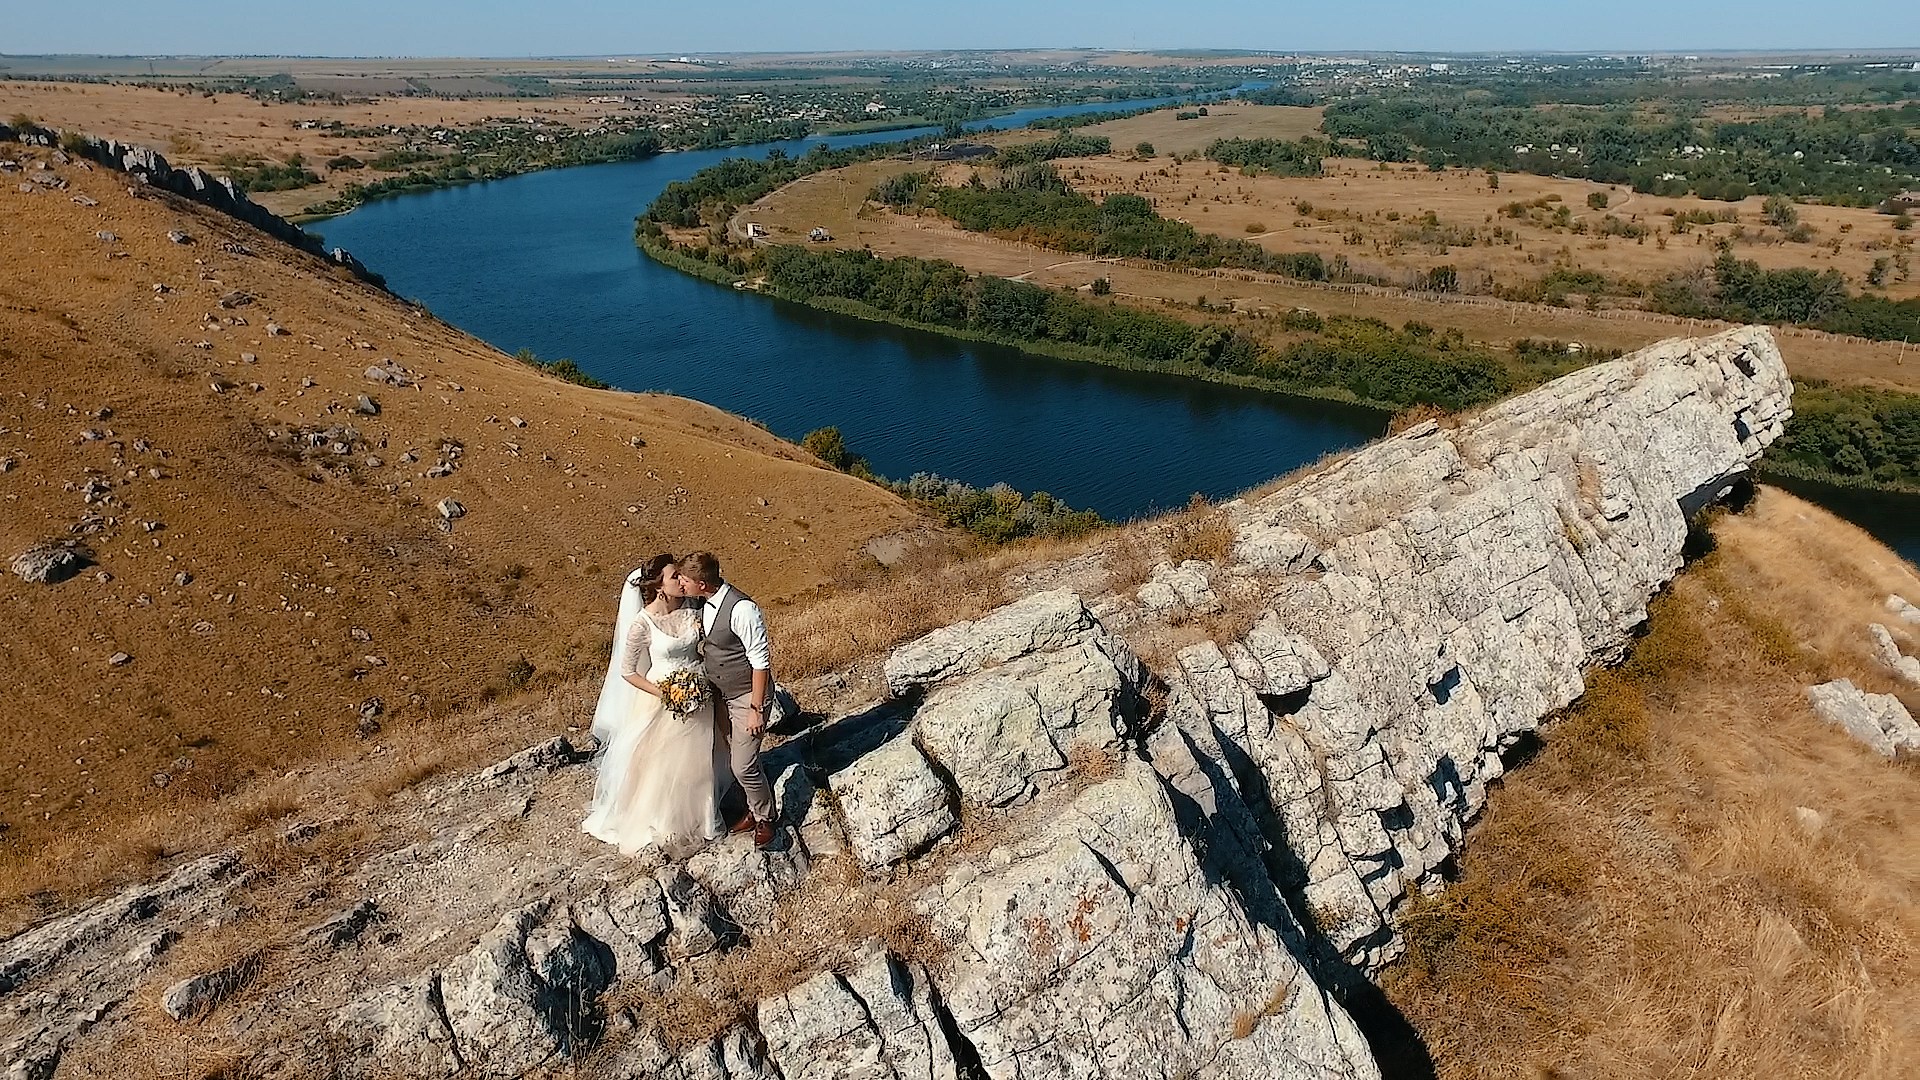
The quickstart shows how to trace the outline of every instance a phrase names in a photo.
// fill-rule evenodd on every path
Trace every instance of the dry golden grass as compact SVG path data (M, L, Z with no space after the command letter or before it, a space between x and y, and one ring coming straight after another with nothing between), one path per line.
M788 610L772 613L770 631L778 642L778 674L784 682L800 681L850 666L939 627L978 616L1005 601L1004 570L997 559L950 550L934 553L898 569L875 568L867 579L839 588L826 588Z
M1140 141L1150 142L1159 155L1199 152L1217 138L1265 138L1290 140L1318 134L1323 111L1320 107L1267 106L1238 103L1221 103L1208 106L1209 116L1186 120L1175 119L1179 109L1166 109L1091 126L1085 133L1109 137L1116 153L1131 153Z
M1204 498L1196 494L1184 513L1168 518L1162 526L1168 537L1167 557L1176 564L1191 560L1223 565L1230 555L1234 541L1233 527L1223 512L1207 503Z
M1330 286L1241 271L1190 271L1061 251L963 230L933 214L895 214L860 201L882 177L922 166L884 160L822 173L776 191L741 212L737 219L764 223L775 243L800 242L815 224L830 229L833 247L952 261L972 271L1076 290L1106 277L1115 301L1194 321L1221 321L1276 346L1299 338L1278 321L1290 309L1459 330L1472 342L1503 349L1518 338L1545 338L1628 352L1685 333L1709 333L1730 326L1602 305L1600 310L1468 296L1442 296L1405 288ZM1502 192L1486 192L1481 174L1379 171L1336 159L1329 179L1245 178L1209 162L1128 161L1112 156L1057 162L1064 178L1095 195L1124 191L1157 200L1162 215L1184 218L1201 231L1242 238L1249 223L1286 223L1254 239L1273 250L1345 255L1362 271L1396 282L1445 263L1513 287L1536 281L1559 262L1646 279L1706 264L1714 253L1703 231L1671 239L1687 245L1606 241L1537 229L1517 246L1480 244L1442 252L1394 246L1387 237L1412 227L1421 207L1431 204L1444 222L1487 230L1512 225L1497 209L1525 192L1566 187L1568 204L1584 209L1586 193L1602 186L1523 175L1504 180ZM1736 244L1736 253L1770 267L1839 268L1858 279L1900 241L1883 216L1851 208L1802 207L1803 217L1820 222L1821 238L1842 240L1842 250L1758 239L1758 198L1741 208L1750 241ZM1776 329L1783 354L1796 377L1905 389L1920 386L1899 342L1873 342L1794 328ZM1614 216L1641 215L1643 224L1665 225L1662 209L1722 208L1724 204L1634 196L1636 210L1615 203ZM1295 201L1310 202L1318 213L1358 215L1331 223L1296 214ZM1359 230L1382 250L1348 245L1343 236L1348 227ZM1920 294L1919 274L1888 295ZM1196 307L1201 300L1235 309L1231 317Z
M1720 518L1717 549L1656 604L1650 632L1622 667L1595 675L1583 700L1545 731L1545 749L1507 777L1466 845L1461 881L1436 898L1416 899L1402 916L1410 952L1383 980L1392 1000L1420 1029L1444 1077L1598 1077L1905 1076L1920 1047L1912 1021L1920 991L1920 820L1908 812L1920 795L1920 774L1886 763L1809 713L1803 686L1840 673L1882 684L1857 642L1886 591L1918 585L1912 570L1849 526L1781 492L1764 490L1750 516Z

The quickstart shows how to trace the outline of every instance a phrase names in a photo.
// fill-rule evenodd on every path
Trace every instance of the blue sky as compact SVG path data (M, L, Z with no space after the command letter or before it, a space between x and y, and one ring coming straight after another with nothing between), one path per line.
M636 54L735 51L1045 47L1317 49L1449 51L1519 49L1629 51L1779 48L1891 48L1920 46L1913 0L1610 0L1573 4L1548 0L1386 0L1301 4L1254 0L1121 0L1061 2L1038 0L810 0L725 0L667 3L608 0L354 0L90 0L59 2L21 1L0 22L0 53L106 53L481 56Z

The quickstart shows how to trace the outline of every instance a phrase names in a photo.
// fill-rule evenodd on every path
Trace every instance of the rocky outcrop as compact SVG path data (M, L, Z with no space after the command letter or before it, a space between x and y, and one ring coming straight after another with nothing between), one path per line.
M326 249L321 238L307 232L256 203L229 177L216 176L198 167L174 168L157 150L109 139L31 126L16 129L0 123L0 142L17 141L32 145L55 146L125 174L146 185L178 195L235 218L283 242L341 266L368 283L385 288L385 280L343 249Z
M368 862L354 886L364 901L303 934L310 986L330 970L340 992L321 1043L279 1028L285 1074L323 1056L349 1074L524 1076L578 1065L589 1075L720 1079L848 1076L951 1080L1174 1076L1366 1080L1380 1075L1367 1036L1342 1002L1402 949L1395 922L1411 892L1439 888L1510 752L1582 692L1586 671L1627 651L1652 597L1680 568L1692 514L1736 484L1788 418L1791 386L1764 330L1663 345L1578 373L1452 425L1421 424L1277 491L1220 509L1233 543L1221 561L1166 563L1124 596L1050 588L897 648L883 665L888 699L801 733L769 756L782 807L781 839L766 853L730 841L684 861L625 859L573 844L588 779L571 744L558 739L426 794L419 840ZM7 987L46 981L69 931L43 931L14 962L17 939L0 948ZM749 998L692 1025L675 1001L698 1000L719 972L746 970ZM368 943L375 911L406 947L384 954ZM274 1015L265 1007L232 1022L242 1032ZM317 950L359 951L363 961L313 959Z
M1821 718L1845 731L1884 757L1892 758L1901 753L1920 754L1920 726L1898 698L1890 694L1867 693L1846 678L1809 687L1807 693L1810 704Z

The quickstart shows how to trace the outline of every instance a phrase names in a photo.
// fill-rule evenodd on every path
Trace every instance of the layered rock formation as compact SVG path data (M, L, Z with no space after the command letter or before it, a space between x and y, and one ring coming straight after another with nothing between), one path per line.
M35 126L17 129L0 123L0 142L16 141L50 147L60 146L92 161L128 175L143 184L187 198L238 219L290 245L344 266L362 280L385 288L384 279L340 247L327 251L321 239L257 204L230 178L217 176L197 167L177 168L168 163L165 157L151 148L78 133L70 134Z
M1341 1003L1360 977L1397 956L1396 913L1412 890L1439 888L1509 751L1582 692L1584 670L1626 651L1653 594L1680 569L1690 514L1734 486L1789 417L1790 383L1769 335L1748 330L1663 345L1577 373L1452 426L1417 426L1273 492L1223 507L1234 541L1228 558L1158 567L1136 595L1047 590L897 649L886 662L887 701L804 732L772 754L786 825L773 853L722 845L681 864L629 861L568 840L589 778L560 743L424 796L420 820L431 837L368 862L357 881L400 939L393 949L335 937L356 907L315 928L334 951L309 955L302 999L337 997L332 1016L270 1023L272 1001L233 1016L231 1028L275 1040L262 1068L297 1074L321 1060L345 1074L527 1076L567 1063L589 1075L700 1078L1378 1077L1370 1041ZM753 1000L689 1037L682 1003L739 965L799 954L806 970L746 986ZM45 930L0 946L0 969L15 986L55 980L63 954ZM10 1057L61 1044L55 1024L0 1022Z

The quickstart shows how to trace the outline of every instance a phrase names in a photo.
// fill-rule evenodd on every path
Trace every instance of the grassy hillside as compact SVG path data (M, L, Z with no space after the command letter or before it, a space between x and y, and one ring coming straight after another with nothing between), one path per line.
M93 565L53 587L0 576L0 662L13 674L0 689L0 735L13 750L0 785L0 851L20 863L53 866L63 851L87 852L132 818L185 830L204 806L266 776L345 756L400 756L474 723L469 709L601 669L622 575L656 550L716 549L733 577L778 609L859 564L870 540L925 525L901 499L836 471L741 419L688 400L586 389L543 374L324 263L179 199L130 195L125 176L53 163L66 188L0 192L0 366L9 376L0 405L0 560L45 541L78 541ZM8 145L32 176L52 152ZM520 710L498 719L501 745L514 743ZM362 735L361 716L377 698L380 732ZM458 501L466 513L442 528L441 499ZM404 385L368 378L373 367L399 373Z

